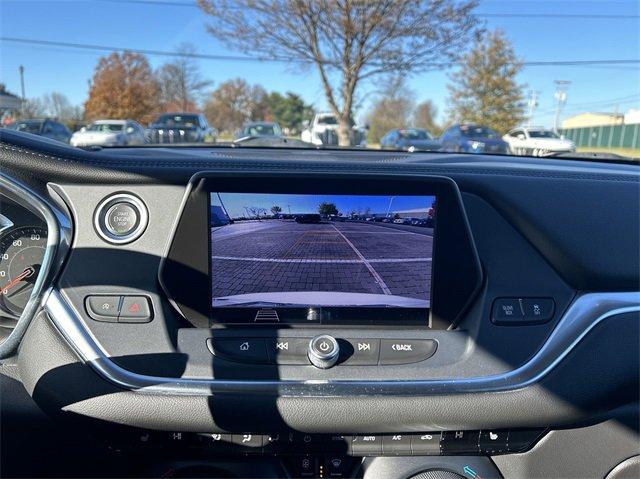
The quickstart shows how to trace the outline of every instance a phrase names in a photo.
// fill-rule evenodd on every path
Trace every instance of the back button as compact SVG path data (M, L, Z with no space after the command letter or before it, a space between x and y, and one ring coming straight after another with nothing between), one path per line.
M385 365L406 364L419 362L427 359L435 354L437 347L437 342L434 340L403 340L405 339L391 340L384 339L381 341L380 358L380 364Z

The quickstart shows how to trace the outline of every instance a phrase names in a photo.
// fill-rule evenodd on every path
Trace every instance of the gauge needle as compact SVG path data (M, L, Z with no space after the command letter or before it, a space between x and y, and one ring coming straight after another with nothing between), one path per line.
M33 267L27 267L22 273L12 280L0 288L0 292L4 294L10 289L19 283L24 279L28 278L33 275L35 271Z

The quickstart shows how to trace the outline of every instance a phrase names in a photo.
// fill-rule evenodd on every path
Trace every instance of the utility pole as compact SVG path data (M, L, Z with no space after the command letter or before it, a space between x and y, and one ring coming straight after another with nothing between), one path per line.
M535 109L537 108L538 104L538 96L540 92L535 90L530 90L530 97L528 101L529 110L528 115L528 125L529 127L533 126L533 121Z
M558 131L559 121L560 115L562 108L566 102L567 96L566 89L571 82L566 80L555 80L554 82L556 85L556 90L554 94L554 97L556 101L556 109L554 121L554 131L557 135Z
M21 95L22 99L21 104L21 114L24 119L25 113L25 104L26 100L25 93L24 72L24 67L25 66L21 65L19 66L19 70L21 85Z
M390 199L386 215L386 217L389 217L390 212L393 201L396 197L394 196L393 195Z

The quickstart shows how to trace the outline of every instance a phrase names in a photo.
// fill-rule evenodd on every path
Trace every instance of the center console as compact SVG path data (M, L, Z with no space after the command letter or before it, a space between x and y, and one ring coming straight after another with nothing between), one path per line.
M489 203L476 194L460 192L457 183L446 177L318 172L216 171L196 174L187 185L96 186L89 191L71 183L51 187L76 224L74 243L56 289L49 294L46 305L53 329L74 349L70 359L45 374L49 382L61 379L71 386L63 399L42 386L37 393L66 411L132 428L112 440L111 447L122 448L125 436L136 450L164 448L168 442L181 457L214 458L250 455L255 462L281 458L294 475L327 476L334 459L353 473L363 458L422 458L436 467L452 456L470 458L458 470L464 476L464 465L486 478L494 473L481 456L520 452L532 446L545 430L530 427L550 409L532 410L515 421L502 405L505 398L535 393L530 388L574 342L576 332L593 324L580 305L567 309L575 294L538 253ZM23 346L35 356L61 347L60 343L26 337ZM460 403L481 395L483 412L472 413ZM85 392L96 372L102 378L93 395ZM565 323L569 329L556 328L562 315L578 318ZM72 365L77 354L84 361L81 367ZM568 415L559 404L552 414Z

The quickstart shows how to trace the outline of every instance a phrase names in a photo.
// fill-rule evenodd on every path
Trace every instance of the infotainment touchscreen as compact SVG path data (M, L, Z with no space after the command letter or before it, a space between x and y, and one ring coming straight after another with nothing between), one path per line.
M301 194L228 193L210 193L209 217L210 233L210 267L212 320L221 322L304 321L374 320L382 317L379 310L402 312L398 317L426 321L431 303L431 285L435 230L437 221L437 204L435 196L380 196Z

